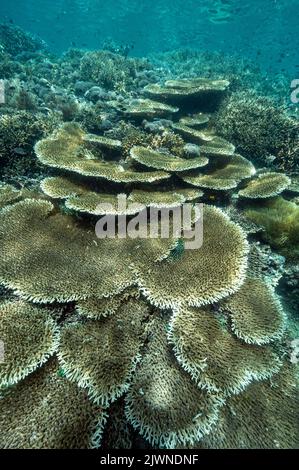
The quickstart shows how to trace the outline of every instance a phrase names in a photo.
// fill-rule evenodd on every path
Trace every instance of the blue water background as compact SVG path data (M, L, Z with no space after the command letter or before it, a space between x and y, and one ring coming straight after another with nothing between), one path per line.
M110 38L119 44L134 44L132 55L140 56L182 48L192 48L204 51L215 51L232 54L236 53L243 57L252 59L265 70L277 72L282 71L294 79L299 73L299 36L298 32L299 0L142 0L0 0L0 22L12 22L43 38L54 52L61 52L73 47L88 49L98 49L102 47L103 42ZM214 23L213 19L219 10L227 12L228 18L223 22Z

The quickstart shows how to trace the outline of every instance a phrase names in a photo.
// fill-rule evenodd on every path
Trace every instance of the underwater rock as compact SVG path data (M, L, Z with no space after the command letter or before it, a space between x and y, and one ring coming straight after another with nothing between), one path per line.
M199 157L201 152L200 148L201 147L195 144L191 144L189 143L190 144L185 144L183 148L184 154L186 158L192 158Z

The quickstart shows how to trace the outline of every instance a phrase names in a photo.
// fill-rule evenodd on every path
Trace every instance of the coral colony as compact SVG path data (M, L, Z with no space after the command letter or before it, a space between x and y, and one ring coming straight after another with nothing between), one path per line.
M91 52L73 49L58 58L47 52L44 43L11 26L0 27L0 101L0 161L1 165L0 206L0 335L3 357L0 361L0 448L188 448L293 448L298 446L298 396L296 392L296 361L290 345L297 337L292 307L285 309L287 295L298 296L299 221L298 188L299 122L258 90L248 91L248 71L243 81L242 69L233 71L229 59L221 58L222 72L214 59L196 53L187 57L166 54L150 61L103 50ZM190 249L190 234L181 220L174 217L186 205L191 208L189 218L191 232L201 218L202 243ZM124 218L141 236L102 236L112 219L115 228L120 227ZM219 1L219 9L211 14L211 23L228 22L231 10ZM149 236L152 211L156 214L156 236ZM164 212L171 228L169 236L163 238ZM204 72L215 63L215 74ZM177 73L172 65L177 60Z

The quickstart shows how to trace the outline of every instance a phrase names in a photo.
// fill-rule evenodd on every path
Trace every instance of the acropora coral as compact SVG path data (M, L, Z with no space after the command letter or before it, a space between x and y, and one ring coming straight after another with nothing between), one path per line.
M288 317L276 287L284 269L284 257L274 256L265 241L291 262L298 259L299 206L288 198L296 196L296 175L290 174L296 164L298 124L266 99L234 91L239 85L233 70L225 77L219 71L211 78L202 55L182 51L173 57L168 53L168 67L158 68L146 61L109 51L81 51L74 48L58 59L44 51L40 42L10 27L0 29L6 40L2 66L7 76L16 74L7 91L7 102L0 107L0 153L2 182L0 186L0 339L7 343L6 360L0 367L0 448L95 448L114 446L163 448L258 447L297 448L299 439L296 430L295 365L288 359ZM157 225L160 229L163 210L168 214L170 227L174 226L175 212L188 202L191 208L190 227L201 227L202 244L189 250L190 236L182 223L168 236L149 237L151 213L158 214ZM100 238L94 227L114 217L119 228L125 215L137 234L140 211L145 215L145 226L137 237ZM182 67L175 75L170 65L178 56ZM267 156L277 156L270 169L264 168ZM215 21L223 20L221 9L210 17ZM13 59L21 47L28 55ZM120 197L128 202L125 208L118 205ZM197 72L204 62L206 74Z
M259 205L247 208L245 214L249 219L263 228L262 236L269 244L288 257L298 259L299 255L299 208L296 204L281 197L277 197L264 202L263 204L259 203Z
M215 126L218 132L224 137L231 141L237 146L237 150L242 154L258 164L262 165L266 158L271 156L275 157L274 163L276 167L285 170L289 170L298 166L299 154L299 123L294 119L289 117L283 108L276 107L271 99L259 96L252 92L239 92L232 95L223 103L215 121Z

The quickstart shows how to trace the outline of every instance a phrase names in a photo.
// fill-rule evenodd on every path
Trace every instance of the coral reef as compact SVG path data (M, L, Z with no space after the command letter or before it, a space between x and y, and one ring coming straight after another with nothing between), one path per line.
M34 155L33 146L37 140L51 132L58 125L59 121L56 115L47 116L40 114L33 114L26 111L19 111L12 114L0 114L0 158L1 164L0 173L1 177L8 176L16 178L25 175L30 177L41 172L41 169Z
M5 363L1 364L0 377L0 389L15 384L39 367L52 355L57 346L57 329L54 322L46 311L21 301L5 303L0 306L0 336L5 346Z
M107 417L102 409L88 400L85 392L62 376L57 361L52 359L45 365L21 382L8 393L4 393L1 397L1 409L0 420L2 432L0 439L0 447L8 449L18 448L27 449L54 449L68 448L77 449L99 446L103 426Z
M20 28L14 25L0 24L0 43L5 52L13 56L15 56L21 53L32 52L36 52L45 48L46 45L44 41L25 32Z
M280 194L286 189L287 189L291 182L290 178L283 174L276 173L270 172L272 173L260 173L256 179L249 182L245 188L239 191L239 196L251 199L257 199L270 198L276 196Z
M291 367L285 365L282 372L278 374L274 384L272 378L271 380L250 385L243 395L238 395L230 398L227 407L223 407L219 422L218 433L212 433L199 444L204 448L223 448L260 449L297 448L299 443L298 429L295 423L298 404L298 395L296 391L296 376Z
M106 88L120 91L124 91L133 86L134 79L136 79L137 73L147 68L147 61L132 59L127 59L120 55L107 51L96 51L94 52L87 52L82 58L80 65L80 76L82 80L91 81Z
M227 159L218 158L218 161L214 163L211 159L211 165L207 168L206 172L196 173L184 174L182 178L185 182L198 187L212 189L219 191L223 190L225 191L236 188L243 179L249 178L255 174L255 169L253 165L250 161L239 155L236 154Z
M0 339L4 344L5 361L0 364L0 448L183 448L244 448L295 448L298 444L297 428L298 412L294 386L296 370L292 342L297 335L286 299L288 290L296 311L298 240L298 205L292 198L297 197L298 123L270 101L243 92L252 77L238 76L239 68L219 59L211 72L212 58L196 52L169 53L149 61L127 57L127 50L113 47L105 51L70 50L59 58L49 54L38 41L11 27L0 30L7 40L0 52L6 87L5 101L0 108L0 153L1 165L0 206ZM212 21L228 20L220 1L209 14ZM190 210L189 224L175 218L187 202ZM162 221L166 214L169 232L165 235ZM190 229L197 242L190 250ZM151 226L152 215L156 215L154 232Z
M263 228L262 235L265 241L278 250L279 252L288 257L298 259L299 253L299 208L296 204L281 197L277 197L265 201L263 204L259 203L259 205L247 208L245 212L246 217Z
M19 199L20 199L22 195L22 191L18 189L11 185L5 184L0 184L0 209L11 203L15 202Z
M116 399L124 393L129 387L130 377L136 366L142 344L145 338L144 329L145 320L149 313L146 303L136 299L130 299L122 304L114 314L96 321L91 321L80 324L71 324L62 329L58 356L66 376L88 390L89 395L94 402L106 407L111 401ZM99 358L95 363L94 359L95 355Z
M260 97L254 93L241 92L234 94L223 103L217 117L215 126L218 133L234 143L240 153L249 158L254 162L260 165L265 165L267 157L270 157L270 162L274 162L275 167L287 171L298 167L299 151L299 128L298 121L288 116L283 109L274 105L273 101L264 97Z
M145 147L133 147L130 152L131 158L141 164L147 167L170 172L179 172L201 167L206 165L208 163L208 159L204 157L199 157L192 159L182 159L167 153L163 154L152 150Z
M286 324L286 318L279 300L270 285L258 279L248 277L236 294L230 296L228 300L223 301L222 306L224 310L229 312L229 317L232 329L238 338L243 339L246 343L253 344L266 344L278 338L281 338L285 330Z
M217 397L207 393L196 386L189 375L172 359L171 349L167 342L166 332L167 322L161 317L157 316L153 329L153 334L148 346L147 351L136 373L126 400L126 414L130 423L135 427L153 444L168 448L172 448L179 444L187 445L210 431L213 424L217 419L221 402ZM173 395L173 390L177 391Z
M247 345L235 338L227 329L221 320L209 309L182 308L175 311L170 325L169 340L174 346L174 350L179 362L201 388L210 392L219 394L225 397L239 393L243 390L254 380L262 380L271 376L280 369L281 364L277 356L272 352L270 348ZM225 367L229 362L229 371Z

